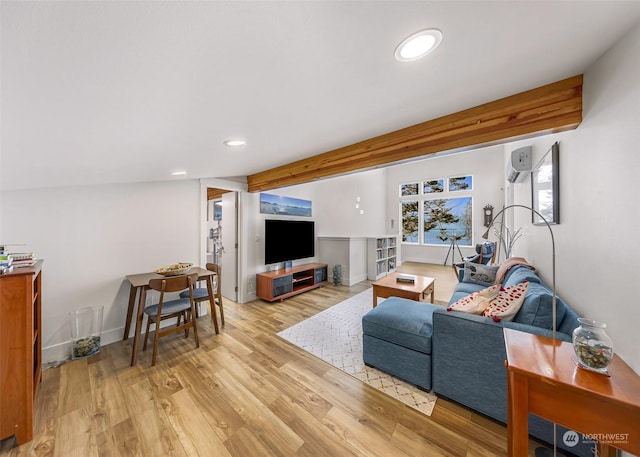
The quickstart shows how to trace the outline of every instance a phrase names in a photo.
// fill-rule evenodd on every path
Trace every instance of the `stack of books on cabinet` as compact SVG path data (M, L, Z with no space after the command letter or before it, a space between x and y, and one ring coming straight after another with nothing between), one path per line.
M383 237L368 238L367 243L367 274L369 280L376 280L396 271L397 263L397 251L398 247L397 242L397 236L387 236Z
M36 262L35 256L33 252L12 252L7 245L0 245L0 273L6 273L11 272L13 268L30 267L34 266Z
M13 260L12 264L15 268L26 267L34 266L36 262L35 256L33 252L21 252L19 253L12 253L10 254Z

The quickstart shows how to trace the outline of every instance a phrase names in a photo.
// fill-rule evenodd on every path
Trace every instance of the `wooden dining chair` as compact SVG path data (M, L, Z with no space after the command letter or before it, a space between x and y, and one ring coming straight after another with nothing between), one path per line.
M211 304L212 321L216 330L217 330L217 320L215 316L215 308L214 304L220 309L221 324L223 327L225 323L223 301L221 290L221 265L213 263L206 263L206 269L215 273L215 281L213 285L214 303ZM195 302L198 303L209 300L209 295L207 287L201 288L194 288L194 293L193 293ZM183 298L188 297L188 291L184 291L179 295Z
M149 288L160 292L158 303L145 308L144 312L147 316L147 325L143 349L146 350L151 324L155 323L154 345L151 365L154 366L156 362L158 343L160 337L180 331L184 331L187 338L192 327L197 349L199 344L194 296L194 287L198 278L198 273L193 274L170 277L159 279L150 279ZM165 293L179 292L186 293L186 297L172 300L165 302ZM177 325L160 329L160 324L164 319L177 318Z

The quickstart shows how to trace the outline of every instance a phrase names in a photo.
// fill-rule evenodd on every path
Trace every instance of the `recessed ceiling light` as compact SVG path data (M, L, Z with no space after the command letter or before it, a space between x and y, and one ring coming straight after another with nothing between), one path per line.
M405 39L396 47L395 54L396 61L404 62L413 61L425 56L434 50L439 45L442 40L442 32L436 29L427 29L415 33Z
M228 140L224 141L225 146L234 147L247 145L245 140L237 139L234 140Z
M171 175L176 176L183 176L187 174L187 172L185 171L174 171L176 172L172 172Z

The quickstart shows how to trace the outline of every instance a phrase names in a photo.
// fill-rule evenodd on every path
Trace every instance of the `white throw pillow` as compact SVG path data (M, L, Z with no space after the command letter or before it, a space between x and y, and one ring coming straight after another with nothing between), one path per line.
M460 299L452 304L448 306L447 310L463 311L468 313L480 315L499 294L501 286L497 284L473 293Z
M509 287L505 289L501 288L497 297L493 299L483 312L482 315L488 317L492 317L496 321L504 320L505 321L511 321L520 309L524 301L529 282L525 280L521 283Z
M496 276L499 266L478 264L473 262L464 261L464 272L462 280L464 282L472 283L480 285L489 286L496 284Z

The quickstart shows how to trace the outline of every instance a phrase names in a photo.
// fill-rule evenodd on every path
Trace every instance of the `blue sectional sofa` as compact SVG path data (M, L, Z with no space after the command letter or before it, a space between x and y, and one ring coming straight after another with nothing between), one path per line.
M507 327L539 335L552 337L551 291L532 269L520 265L511 268L501 284L506 287L528 280L529 286L522 307L511 322L495 322L491 318L454 311L447 311L445 307L393 297L382 302L363 317L363 354L364 362L427 390L433 390L438 396L447 398L503 423L507 421L507 392L506 355L502 328ZM557 298L556 338L570 342L572 332L578 325L578 315L561 300ZM553 443L553 424L530 414L529 421L529 434L547 443ZM562 438L567 429L557 426L557 445L563 452L586 457L593 457L593 443L580 441L578 445L571 447L564 445ZM449 304L486 286L465 282L461 271L458 284Z

